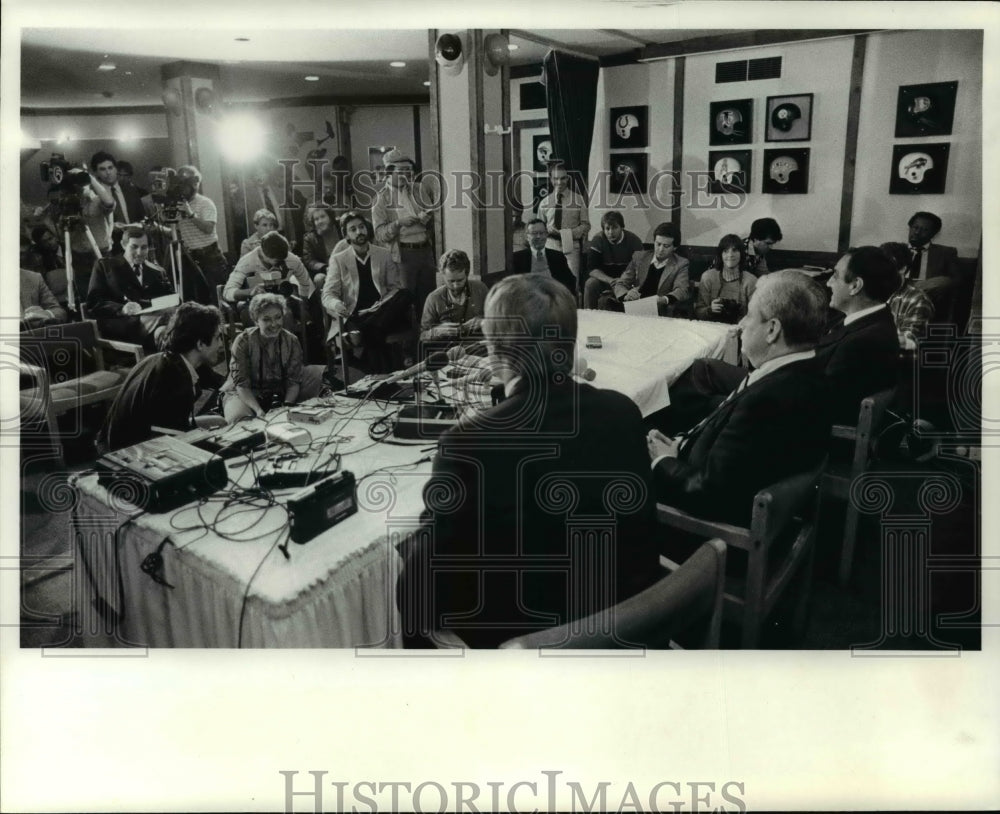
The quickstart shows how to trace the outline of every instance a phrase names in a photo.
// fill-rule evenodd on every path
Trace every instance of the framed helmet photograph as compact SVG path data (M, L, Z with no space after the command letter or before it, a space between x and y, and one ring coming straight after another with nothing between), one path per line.
M958 81L899 86L894 137L898 138L909 137L928 137L952 135Z
M810 149L794 149L765 149L762 168L762 194L804 194L808 193L809 163Z
M610 108L610 140L609 145L611 149L624 148L644 147L648 146L648 106L633 106L629 107Z
M811 125L813 102L813 93L767 97L766 105L765 142L806 141L811 140Z
M892 157L889 194L943 194L945 191L950 143L924 144L911 144L894 144Z
M709 145L714 146L736 144L750 144L753 140L752 119L753 99L730 100L710 103L709 128Z
M709 151L708 169L711 174L710 192L714 194L721 194L737 192L750 193L752 156L751 150L727 150L725 151Z

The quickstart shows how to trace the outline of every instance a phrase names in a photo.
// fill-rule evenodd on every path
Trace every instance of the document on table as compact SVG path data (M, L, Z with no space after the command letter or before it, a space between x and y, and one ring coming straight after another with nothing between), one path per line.
M630 315L649 316L658 316L658 309L657 304L658 298L655 294L650 296L624 302L625 313Z

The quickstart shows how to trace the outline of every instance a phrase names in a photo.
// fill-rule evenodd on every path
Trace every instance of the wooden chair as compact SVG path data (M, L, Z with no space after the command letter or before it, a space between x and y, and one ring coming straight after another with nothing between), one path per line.
M857 508L850 499L851 484L869 468L875 434L882 423L886 412L895 397L895 390L889 389L865 398L861 402L857 426L834 425L832 429L832 440L835 445L842 445L845 441L853 444L853 454L849 463L840 464L834 459L821 478L819 502L820 511L829 498L847 501L838 577L840 584L845 585L849 582L855 548L859 514Z
M755 495L750 526L746 528L695 517L673 507L658 503L658 519L663 525L705 538L719 538L731 547L745 551L747 556L746 576L739 579L727 577L724 598L724 617L738 622L742 628L741 647L754 649L758 644L764 622L778 601L797 579L795 586L799 592L793 627L798 634L804 627L812 576L812 562L815 544L813 515L818 482L822 472L821 468L812 472L796 475L762 490Z
M499 649L584 649L663 648L676 645L674 638L693 631L698 638L686 644L703 649L714 649L718 647L722 616L726 547L724 541L713 539L704 544L680 566L648 588L610 608L566 624L513 638L501 644ZM453 631L434 631L431 638L439 648L466 647L465 642Z
M80 303L80 315L82 320L92 323L99 342L105 348L116 351L134 357L134 364L138 364L146 355L145 350L141 344L126 341L102 336L98 322L93 318L89 316L86 306Z
M122 349L121 345L132 344L99 338L94 321L86 320L78 323L69 323L30 330L20 333L20 372L27 387L22 385L20 392L21 419L23 424L32 417L43 418L52 450L60 465L65 464L57 417L80 407L113 400L119 391L128 373L127 369L107 369L102 351L108 348Z

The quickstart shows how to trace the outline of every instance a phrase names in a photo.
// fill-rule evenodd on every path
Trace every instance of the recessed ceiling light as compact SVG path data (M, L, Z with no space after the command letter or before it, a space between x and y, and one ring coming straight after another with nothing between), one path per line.
M389 63L390 67L397 68L401 68L406 67L406 62L402 61L393 61Z
M421 84L426 87L430 87L431 83L430 81L425 81Z
M320 76L314 75L308 75L304 77L304 80L310 82L314 82L319 81Z
M108 60L104 60L97 68L98 71L113 71L117 69L117 66L112 62Z
M128 76L130 76L132 75L132 71L125 71L124 74Z
M235 41L240 42L249 42L251 38L245 37L237 37L236 36Z
M507 47L509 51L515 51L519 49L519 45L513 43L509 43Z

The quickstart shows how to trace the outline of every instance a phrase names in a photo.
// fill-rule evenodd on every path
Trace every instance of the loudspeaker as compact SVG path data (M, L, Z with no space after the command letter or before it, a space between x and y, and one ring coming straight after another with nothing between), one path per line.
M460 35L448 33L439 36L436 42L435 59L445 73L456 75L461 72L465 59L463 41Z

